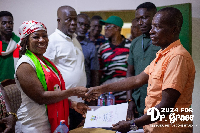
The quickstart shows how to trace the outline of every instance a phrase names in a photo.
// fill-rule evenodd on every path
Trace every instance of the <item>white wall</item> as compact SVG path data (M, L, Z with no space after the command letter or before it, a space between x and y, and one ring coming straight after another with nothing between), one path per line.
M140 4L147 1L145 0L0 0L0 10L5 10L9 11L13 14L14 18L14 32L18 34L18 28L24 20L31 20L33 19L41 21L46 25L48 30L48 34L50 34L54 31L57 26L56 19L56 12L58 7L64 5L69 5L75 8L78 14L81 11L90 11L113 10L132 10L136 8ZM200 89L199 91L200 85L200 56L199 51L200 47L199 42L200 44L200 0L150 0L157 6L161 6L177 4L188 3L192 3L192 56L195 63L196 69L195 85L193 95L193 102L192 107L194 110L193 115L194 113L194 133L200 132L200 116L198 112L200 109Z

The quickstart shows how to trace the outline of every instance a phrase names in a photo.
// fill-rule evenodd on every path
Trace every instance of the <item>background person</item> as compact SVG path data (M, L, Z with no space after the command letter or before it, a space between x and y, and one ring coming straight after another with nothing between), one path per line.
M78 14L77 19L77 29L76 31L77 35L77 39L81 45L82 47L83 52L85 59L85 68L87 79L87 83L86 87L88 88L90 87L99 85L98 71L99 69L99 62L96 49L94 44L85 37L87 35L85 35L90 27L90 19L88 15L84 14Z
M90 21L91 23L90 22L90 27L89 31L86 35L86 39L87 38L92 42L93 42L95 46L97 51L98 51L98 50L101 44L102 45L105 41L105 36L101 34L102 29L102 25L98 22L103 18L100 16L96 15L92 17Z
M46 57L52 61L60 71L62 75L65 82L65 88L68 89L75 87L80 86L86 87L87 80L86 75L84 61L84 57L81 45L80 44L76 38L78 36L75 34L77 26L77 14L74 8L70 6L62 6L58 8L57 13L57 21L58 23L57 28L54 33L52 33L49 37L49 44L46 51L44 55ZM70 121L70 130L74 129L75 128L79 125L82 120L81 114L77 113L74 109L70 109L70 115L69 113ZM77 102L84 102L81 97L80 99L76 96L72 96L68 98L70 99Z
M101 75L102 75L100 82L102 84L106 84L116 82L125 78L126 76L127 66L128 66L127 62L129 51L129 47L130 49L131 42L122 35L121 34L121 29L123 25L123 21L120 17L116 16L111 16L106 20L100 20L100 24L105 25L105 37L109 39L106 42L100 46L98 53L99 60L100 64L100 68L102 73ZM115 103L118 104L125 102L126 102L126 91L122 91L118 92L112 92L115 97Z
M183 17L181 13L178 9L171 7L167 7L158 11L153 18L152 24L152 28L150 31L150 36L153 44L162 48L158 51L156 58L152 61L150 65L145 68L145 70L138 75L126 78L125 80L121 80L115 83L100 86L96 87L90 89L86 96L90 94L98 96L102 93L110 91L129 90L127 89L137 88L148 82L147 95L145 102L146 109L145 107L144 115L137 119L134 119L130 121L121 121L113 125L113 129L122 132L126 132L130 130L130 127L133 128L144 126L144 132L157 133L166 133L173 132L171 133L183 132L192 133L193 127L192 123L192 119L183 120L178 118L174 123L170 122L170 116L173 117L173 115L176 117L180 116L185 117L193 117L191 111L187 112L180 109L186 109L190 108L192 101L192 95L194 84L195 72L195 68L193 60L191 56L188 51L184 48L179 39L179 36L183 22ZM151 120L151 115L147 115L147 110L153 107L157 108L161 115L166 117L159 122L159 119L155 120ZM173 108L178 110L175 112L169 112L167 111L161 112L162 108ZM153 110L149 111L157 117L157 111Z
M153 60L156 56L156 52L162 48L159 47L154 45L153 46L151 41L149 32L151 29L152 20L157 10L155 5L150 2L146 2L141 4L136 8L135 16L135 20L136 20L142 34L131 42L130 52L129 53L128 64L127 77L134 76L140 74ZM129 104L129 105L127 113L127 120L131 120L131 119L140 117L144 114L145 104L145 99L147 95L147 89L148 84L146 84L136 89L127 91L127 100Z
M19 60L16 67L16 71L15 78L17 86L21 92L22 102L20 107L17 113L19 119L16 126L17 128L16 132L22 132L26 133L31 132L37 132L46 133L53 132L59 124L61 120L65 120L67 126L68 125L69 107L74 109L83 115L88 108L88 107L82 103L78 103L67 99L69 97L75 95L80 96L84 96L85 91L88 90L83 87L76 87L65 90L65 83L62 76L60 72L54 64L48 59L43 56L45 52L48 45L48 38L46 28L44 24L38 21L32 20L29 21L24 21L22 25L20 26L19 31L21 42L20 44L22 48L21 52L23 56Z
M14 22L13 21L13 16L10 12L6 11L1 11L0 14L0 65L0 82L1 82L5 79L14 79L15 67L17 62L19 58L19 48L17 44L20 40L20 38L16 35L14 34L13 29Z
M136 19L135 17L132 21L131 30L131 35L129 39L131 41L142 34L141 32L138 24Z

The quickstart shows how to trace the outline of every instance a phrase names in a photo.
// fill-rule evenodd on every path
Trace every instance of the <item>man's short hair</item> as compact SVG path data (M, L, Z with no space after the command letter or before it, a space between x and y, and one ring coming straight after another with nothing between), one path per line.
M88 18L89 22L90 20L90 18L87 14L81 13L77 15L77 17L86 16L84 17Z
M157 12L167 12L166 19L167 17L168 23L172 26L176 26L181 29L183 22L183 17L181 11L179 9L172 7L167 7L162 9L161 9Z
M97 15L96 15L91 18L91 22L94 20L101 20L103 18L101 16Z
M156 7L153 3L149 2L146 2L141 4L135 9L137 10L141 8L146 8L148 12L149 11L153 10L157 11Z
M12 17L13 20L13 15L9 12L7 11L1 11L0 13L0 17L7 16L8 16Z

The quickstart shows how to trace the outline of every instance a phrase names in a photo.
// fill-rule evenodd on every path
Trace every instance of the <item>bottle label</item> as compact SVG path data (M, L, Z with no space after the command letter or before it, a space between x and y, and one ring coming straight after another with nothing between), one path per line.
M98 99L98 106L105 106L105 99Z
M108 101L107 99L107 105L114 105L113 99L109 99Z

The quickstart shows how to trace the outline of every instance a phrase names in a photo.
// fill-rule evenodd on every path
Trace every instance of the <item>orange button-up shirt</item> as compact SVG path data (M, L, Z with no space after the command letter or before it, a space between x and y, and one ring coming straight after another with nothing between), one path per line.
M156 57L151 63L149 66L148 65L144 71L144 72L149 75L149 78L147 90L147 96L145 100L145 103L146 107L144 111L146 114L148 109L154 107L160 103L162 98L162 91L168 88L172 88L180 92L180 94L181 94L176 103L174 109L177 109L174 111L175 115L175 116L180 115L184 116L188 115L191 117L192 114L190 110L190 112L185 112L180 109L186 108L188 109L192 103L192 95L194 84L195 72L195 68L193 60L191 56L187 50L183 47L179 39L171 44L166 48L163 51L162 49L158 51ZM144 132L162 133L166 132L172 133L170 132L177 133L181 131L181 130L190 132L193 129L189 126L192 126L192 121L182 121L178 118L176 122L172 124L174 124L174 126L164 127L153 127L153 125L157 124L161 124L165 126L169 125L170 123L169 115L162 120L150 125L146 125L144 129L146 131ZM186 128L181 128L182 124L188 124Z

